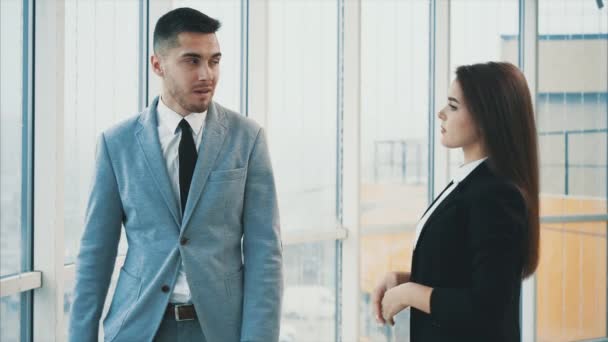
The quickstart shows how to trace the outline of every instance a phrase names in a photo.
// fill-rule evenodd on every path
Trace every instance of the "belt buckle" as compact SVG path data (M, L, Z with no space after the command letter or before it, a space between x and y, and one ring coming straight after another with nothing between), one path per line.
M179 308L184 306L188 306L192 304L177 304L175 305L174 306L175 320L178 321L185 321L194 320L194 318L181 318L179 312Z

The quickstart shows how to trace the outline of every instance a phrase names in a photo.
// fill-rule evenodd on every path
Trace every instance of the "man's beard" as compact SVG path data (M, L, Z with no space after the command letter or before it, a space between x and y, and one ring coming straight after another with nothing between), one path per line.
M171 95L175 100L182 108L190 113L202 113L208 109L208 103L201 102L197 103L192 103L187 101L188 94L180 89L173 88L169 90Z

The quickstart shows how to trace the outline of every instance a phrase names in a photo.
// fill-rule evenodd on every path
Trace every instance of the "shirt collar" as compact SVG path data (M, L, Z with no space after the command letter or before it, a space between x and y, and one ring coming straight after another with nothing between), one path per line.
M164 102L161 97L158 102L157 111L159 115L158 120L159 125L164 127L175 134L177 131L178 126L182 119L185 119L191 127L195 135L198 135L201 130L207 114L207 110L201 113L191 113L184 117L174 111L167 106Z
M463 181L473 170L487 159L487 157L481 159L469 162L469 163L461 165L455 172L452 181L453 181L455 185Z

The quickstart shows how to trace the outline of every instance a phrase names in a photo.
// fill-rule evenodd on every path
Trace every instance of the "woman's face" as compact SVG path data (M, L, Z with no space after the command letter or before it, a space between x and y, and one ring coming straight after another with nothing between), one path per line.
M438 116L441 126L441 144L448 148L462 148L465 150L475 145L480 144L480 133L466 105L459 82L456 80L452 82L448 95L448 103L444 108L439 111Z

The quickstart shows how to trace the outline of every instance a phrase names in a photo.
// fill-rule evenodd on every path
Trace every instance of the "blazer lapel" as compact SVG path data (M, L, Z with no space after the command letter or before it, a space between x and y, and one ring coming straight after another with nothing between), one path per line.
M489 170L488 167L487 162L483 162L465 178L457 184L451 186L457 186L438 206L427 220L425 224L422 228L420 235L416 243L415 249L422 239L427 227L433 220L440 216L442 211L446 208L453 202L457 200L461 192L466 188L468 183L472 181L478 177L482 177L483 175L487 174ZM428 211L441 195L441 193L426 210ZM446 187L442 192L442 193L446 191L448 187Z
M457 186L437 207L431 214L427 220L422 228L417 240L414 249L415 251L422 240L425 233L429 225L435 218L440 216L442 211L448 206L456 199L460 189L457 184L451 186ZM436 201L441 197L441 193L433 202L426 211L428 211ZM446 191L447 187L442 192L442 193Z
M456 199L459 192L460 192L460 188L456 184L456 188L440 203L427 220L426 224L424 225L426 226L435 218L448 206Z
M209 107L206 119L202 137L198 152L198 156L188 196L181 227L182 231L187 226L196 205L200 198L203 189L211 172L226 137L226 129L224 121L224 112L212 102Z
M427 212L431 209L438 199L442 196L444 192L448 190L451 186L454 186L453 181L450 181L446 187L440 192L438 196L435 197L435 198L422 215L420 219L422 219Z
M177 200L172 190L170 180L161 148L160 141L158 135L157 106L159 99L157 96L152 103L139 119L140 127L136 132L136 136L147 163L147 165L162 196L177 225L180 226L181 216L181 211Z

